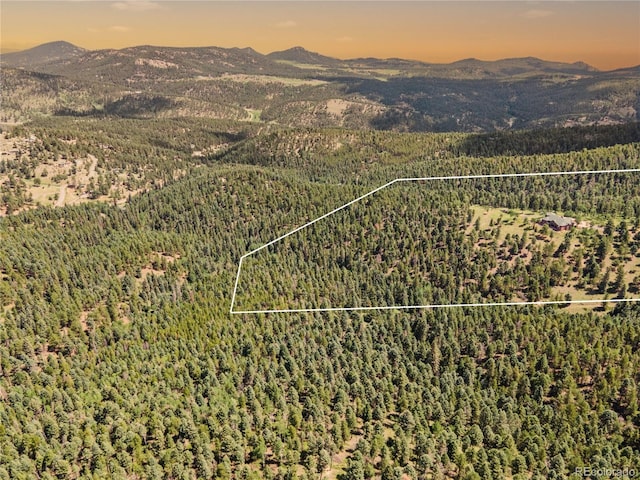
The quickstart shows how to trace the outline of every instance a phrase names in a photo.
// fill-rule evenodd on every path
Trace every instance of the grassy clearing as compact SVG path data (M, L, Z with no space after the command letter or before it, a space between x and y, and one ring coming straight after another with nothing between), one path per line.
M327 68L321 65L315 64L309 64L303 63L287 60L276 60L276 62L282 64L286 65L290 65L301 69L318 70L326 70Z
M640 295L633 287L640 275L640 253L619 245L618 237L613 237L611 250L599 263L600 273L594 281L584 285L579 273L586 265L586 257L578 265L575 261L578 251L587 252L596 250L593 242L598 242L604 235L604 226L608 220L603 218L599 222L592 216L585 218L571 231L556 231L538 224L539 219L545 215L541 212L524 211L472 205L472 220L466 231L468 235L477 227L482 239L476 243L476 248L481 248L486 238L495 239L498 249L499 263L507 261L512 266L516 256L507 253L507 239L522 238L526 234L530 240L517 256L529 263L535 244L553 253L548 262L561 261L565 263L565 280L558 285L552 286L548 299L564 299L567 295L573 300L602 300L615 297L617 293L612 288L618 262L624 264L624 283L629 287L627 298L634 298ZM564 308L569 312L602 311L601 304L572 304ZM610 280L606 293L600 292L594 286L609 270ZM568 235L572 235L569 247L566 251L559 253L559 248L565 241ZM638 232L630 228L629 234L632 239ZM613 219L615 227L619 225L621 219Z
M368 72L375 73L380 74L378 75L393 76L400 75L401 71L398 69L369 69Z
M212 80L227 80L241 83L280 84L290 86L318 86L327 84L328 82L322 80L312 79L307 79L284 77L279 76L263 75L230 74L229 74L225 74L217 79Z
M535 223L542 216L538 213L530 211L522 211L500 208L477 206L472 206L473 218L470 228L470 230L478 219L480 228L485 231L492 228L491 223L495 226L500 226L500 234L498 238L499 241L504 240L508 234L513 235L517 234L520 235L526 231L532 231Z
M248 117L247 121L254 122L260 122L261 118L262 110L258 109L255 109L245 108L246 113L247 111Z
M60 189L59 185L48 183L43 183L38 186L33 184L33 181L26 182L28 190L32 197L34 203L42 205L53 205L55 202Z

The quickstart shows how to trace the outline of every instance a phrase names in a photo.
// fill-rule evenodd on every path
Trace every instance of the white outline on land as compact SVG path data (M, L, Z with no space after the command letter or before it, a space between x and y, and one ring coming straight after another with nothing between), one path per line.
M514 306L527 305L556 305L606 303L640 302L640 298L624 299L597 299L560 301L500 302L453 304L440 304L397 306L338 307L290 309L250 310L234 310L236 296L242 265L244 259L311 225L372 195L379 191L399 182L406 182L440 180L459 180L474 179L555 176L624 173L640 173L640 168L632 169L617 169L561 172L539 172L449 176L397 178L319 217L245 254L240 258L230 306L229 314L300 313L332 312L347 311L364 311L443 308L464 307Z

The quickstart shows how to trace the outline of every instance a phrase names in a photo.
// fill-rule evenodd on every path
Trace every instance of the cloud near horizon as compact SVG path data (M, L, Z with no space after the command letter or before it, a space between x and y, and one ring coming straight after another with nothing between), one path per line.
M285 20L287 21L282 21L275 24L276 27L279 28L289 28L296 27L298 23L292 20Z
M86 31L94 34L108 32L117 32L121 33L133 31L131 27L120 25L113 25L105 28L87 27Z
M521 14L522 17L529 19L536 19L545 18L554 15L554 12L549 10L531 9Z
M114 3L111 6L115 9L123 11L127 11L140 12L160 9L163 8L159 3L147 0L127 0Z

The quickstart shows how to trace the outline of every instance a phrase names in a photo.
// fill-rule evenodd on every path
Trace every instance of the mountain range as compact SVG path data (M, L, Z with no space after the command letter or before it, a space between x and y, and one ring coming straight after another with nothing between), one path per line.
M551 62L531 57L488 61L466 59L447 64L436 64L395 58L387 59L365 58L342 60L297 47L264 55L250 48L136 46L122 49L86 50L66 42L59 41L0 56L2 70L0 122L24 121L37 115L108 115L144 117L198 116L302 126L338 126L406 131L486 131L537 127L624 123L638 120L640 108L640 67L601 72L583 62L569 63Z

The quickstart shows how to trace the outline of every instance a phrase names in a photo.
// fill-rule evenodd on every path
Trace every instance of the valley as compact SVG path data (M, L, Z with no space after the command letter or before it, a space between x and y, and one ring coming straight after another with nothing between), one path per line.
M411 60L366 58L342 60L324 56L299 47L263 55L251 49L207 47L181 48L140 46L117 50L88 51L64 42L52 42L28 51L1 55L3 102L0 112L0 122L21 122L44 115L122 116L132 118L196 117L256 121L245 112L261 110L260 121L286 126L365 128L398 131L446 131L479 132L528 128L621 124L638 120L637 94L640 78L637 67L603 72L583 63L562 64L529 57L488 62L472 59L445 64L430 64Z

